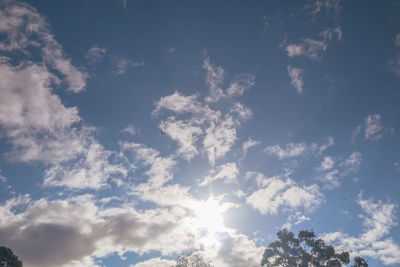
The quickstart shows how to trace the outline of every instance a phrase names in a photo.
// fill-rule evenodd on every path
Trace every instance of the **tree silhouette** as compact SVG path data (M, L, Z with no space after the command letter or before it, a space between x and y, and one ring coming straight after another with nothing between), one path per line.
M22 261L20 261L10 248L4 247L0 247L0 267L22 267Z
M293 233L286 230L280 230L277 234L279 240L273 242L269 244L264 253L261 266L271 267L275 266L284 267L340 267L344 264L350 264L350 257L349 252L336 253L334 247L331 245L326 245L322 239L317 239L313 231L300 230L297 239ZM360 257L356 257L354 260L355 264L352 267L368 267L367 261Z

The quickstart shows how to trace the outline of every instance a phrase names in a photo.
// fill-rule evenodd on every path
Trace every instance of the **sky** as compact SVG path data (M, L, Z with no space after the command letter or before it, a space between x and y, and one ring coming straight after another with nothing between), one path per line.
M367 259L371 266L400 266L400 228L399 224L400 182L400 1L325 0L289 1L213 1L57 0L28 1L2 0L0 7L0 245L9 247L22 259L25 267L128 267L173 267L178 256L191 250L218 267L251 267L260 265L265 246L276 239L276 232L284 228L291 231L311 230L339 251L344 250Z

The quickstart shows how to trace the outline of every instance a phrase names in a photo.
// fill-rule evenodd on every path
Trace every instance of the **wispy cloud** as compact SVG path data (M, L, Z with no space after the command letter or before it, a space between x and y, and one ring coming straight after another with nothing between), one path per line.
M139 131L131 124L129 124L129 125L120 131L123 133L125 133L133 136L134 135Z
M101 47L100 47L96 44L88 50L87 55L86 53L85 57L88 61L90 65L94 65L96 63L100 61L106 52L106 49Z
M379 114L371 114L373 115L368 115L361 124L356 127L352 134L352 141L354 142L357 136L363 131L364 133L364 138L367 140L371 140L375 141L381 139L383 136L385 128L381 125L381 115Z
M345 173L352 172L354 173L358 171L360 167L362 160L362 155L360 152L356 151L353 151L348 158L341 163L341 167L342 166L346 168Z
M327 139L327 142L320 145L314 142L310 144L304 142L294 143L289 143L283 146L278 144L266 147L264 150L265 153L276 156L281 159L293 158L298 157L309 154L313 154L319 156L324 152L330 147L334 145L334 140L330 135Z
M378 114L372 114L374 115L370 115L365 118L365 139L376 140L380 139L382 136L381 132L383 128L382 129L381 122L381 116Z
M325 14L329 16L335 16L339 15L342 10L341 2L343 1L339 0L313 0L315 1L311 1L311 3L306 6L306 8L311 10L312 15L317 15L321 13Z
M245 74L236 78L230 85L227 89L226 92L228 97L239 96L243 95L245 91L250 89L255 83L255 79L254 75L249 74Z
M288 57L304 56L314 60L316 60L320 58L323 52L325 52L328 47L329 42L333 40L335 35L340 42L342 38L342 32L340 27L335 28L328 28L320 33L321 39L317 40L307 38L296 44L289 44L285 47Z
M396 35L394 43L396 48L396 53L389 61L389 66L390 68L396 76L400 76L400 33Z
M330 190L337 188L342 184L342 179L346 178L350 173L354 174L358 172L360 165L362 161L362 153L355 151L349 155L349 157L344 160L340 161L336 164L333 158L327 155L321 163L320 167L317 168L321 173L317 179L324 183L324 188ZM358 178L352 181L358 182Z
M261 142L254 140L251 138L250 138L242 144L242 150L243 154L241 158L242 159L244 159L246 157L247 153L250 148L258 145L262 143Z
M245 91L249 90L255 83L255 76L251 74L242 74L236 77L234 80L226 90L225 92L222 87L224 80L224 70L222 66L214 66L210 61L210 57L208 56L204 59L203 68L206 72L206 83L209 88L209 96L206 97L206 101L213 103L217 102L226 97L230 98L235 96L239 96L243 95Z
M121 144L122 148L126 151L130 151L134 153L136 159L142 161L145 166L149 166L149 169L145 173L149 178L149 183L153 186L157 187L162 185L169 181L173 178L173 174L172 170L176 164L176 162L173 157L174 156L162 157L160 156L160 152L157 150L138 143L132 143L126 142Z
M2 170L0 168L0 181L4 183L8 180L7 179L2 173Z
M276 145L270 146L265 148L264 151L265 152L269 154L278 156L281 159L289 158L293 157L297 157L303 154L307 151L307 147L306 143L289 143L282 147L280 145Z
M220 66L215 66L211 64L209 56L207 56L204 61L203 66L203 68L206 72L206 82L209 87L209 91L210 95L207 99L208 102L217 102L222 98L224 97L224 93L222 88L221 87L223 82L224 74L224 69Z
M169 52L171 54L176 52L176 48L175 47L172 47L168 48L167 52L168 50L168 54Z
M116 57L113 59L113 63L115 67L115 72L117 75L121 75L125 74L128 69L137 67L144 66L145 62L144 61L138 62L134 61L130 59L120 57Z
M198 182L199 186L206 186L211 183L217 180L223 180L225 184L226 183L237 183L237 177L239 173L239 170L236 164L237 163L232 162L219 166L218 171L213 170L213 171L201 181Z
M295 67L290 66L292 65L288 65L287 68L288 73L291 80L291 82L292 86L296 89L298 94L302 93L303 89L303 76L302 78L303 71L302 69Z

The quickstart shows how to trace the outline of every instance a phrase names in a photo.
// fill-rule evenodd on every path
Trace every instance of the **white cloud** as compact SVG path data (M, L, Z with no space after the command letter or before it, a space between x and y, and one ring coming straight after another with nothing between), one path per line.
M342 32L340 26L335 28L328 28L320 33L321 40L314 40L309 38L303 39L300 43L296 44L289 44L285 47L288 57L303 56L307 57L314 60L318 60L321 56L323 52L325 52L328 47L329 42L333 40L335 35L340 42L342 38Z
M289 44L286 48L287 53L288 57L303 56L305 56L311 59L315 60L320 58L322 52L324 52L327 48L327 43L323 41L319 41L307 38L302 43L298 44Z
M358 200L358 203L366 214L358 216L363 220L363 231L358 237L349 236L348 234L340 232L335 232L323 234L322 237L326 242L333 243L337 249L341 249L349 251L355 255L359 255L363 257L369 257L380 260L386 265L400 263L400 246L394 242L390 235L390 229L396 225L396 224L394 212L396 205L389 203L384 203L380 201L375 202L371 199L363 199L360 193Z
M270 146L265 148L264 151L265 152L269 154L278 156L281 160L282 159L293 157L297 157L302 155L307 152L307 144L302 142L303 143L289 143L282 147L280 145L276 145Z
M241 103L236 102L236 103L233 104L229 110L227 116L234 118L235 122L237 124L241 123L240 122L240 120L246 120L251 118L252 116L252 111ZM235 118L233 116L235 113L238 117L239 118Z
M125 74L128 69L131 68L142 66L144 66L145 63L143 61L139 62L136 62L130 59L120 57L116 57L113 59L113 63L116 69L115 72L117 75L121 75Z
M203 141L204 148L208 155L209 161L214 164L217 159L225 155L230 149L235 142L237 138L236 128L236 124L234 120L231 116L228 116L223 120L214 121L210 122L210 126L205 131L206 135Z
M340 186L341 184L341 180L340 178L342 177L337 169L333 169L335 170L329 170L328 172L324 173L323 177L322 177L318 179L324 182L324 188L327 189L334 189Z
M199 181L199 186L205 186L215 181L220 179L224 181L224 183L237 183L237 177L239 173L239 169L237 167L236 163L232 162L231 163L227 163L223 165L219 166L218 171L213 171L200 182Z
M325 158L324 156L324 160L321 163L320 169L323 170L327 170L331 169L334 165L335 161L330 156L326 156Z
M382 137L382 133L383 128L381 125L381 116L378 114L372 114L374 115L369 115L365 118L364 122L365 128L365 139L372 140L377 140L381 138Z
M182 95L176 91L172 95L163 97L155 104L156 107L152 115L159 115L162 109L169 110L180 116L171 116L160 122L160 129L173 139L178 142L178 147L177 154L189 160L195 156L201 151L206 153L210 162L214 164L217 159L223 157L231 148L237 139L236 128L240 125L242 121L251 117L252 113L248 108L239 103L234 103L227 111L213 110L209 106L198 101L196 95L188 96Z
M36 9L27 4L17 1L2 1L0 11L0 32L3 36L2 42L0 42L0 51L9 52L19 52L22 58L30 57L29 49L40 49L43 62L57 71L63 76L65 81L69 86L68 90L78 93L84 89L86 82L87 74L73 66L70 59L65 55L60 44L54 38L44 18L37 13Z
M260 144L262 144L258 141L254 140L250 138L242 144L242 148L243 154L241 159L244 159L246 156L249 148L254 147L252 146L256 146Z
M229 97L238 96L239 96L243 95L245 91L249 90L255 83L255 79L254 75L248 74L244 74L236 79L235 81L231 83L231 85L227 88L226 92Z
M3 61L0 65L0 123L8 139L12 145L12 149L5 154L8 160L23 162L43 162L49 164L45 172L45 185L67 186L80 189L84 187L97 188L104 186L111 173L125 173L124 168L107 162L111 153L102 148L93 137L93 129L85 126L77 126L81 119L77 107L65 107L58 96L53 93L52 86L57 79L45 67L32 64L14 67ZM90 155L98 160L97 162L89 158ZM73 161L73 169L69 164Z
M295 210L299 210L303 209L304 211L309 212L313 210L323 202L323 194L319 191L319 187L316 185L304 186L300 186L294 181L288 177L275 177L269 178L259 175L257 181L259 185L259 189L246 198L246 202L252 206L253 208L258 210L263 214L277 214L280 208L284 211Z
M3 136L11 145L11 150L6 152L5 156L9 160L29 163L34 162L42 162L46 164L45 175L45 185L69 186L75 188L81 188L85 187L98 188L104 185L112 173L118 173L122 177L127 173L124 167L110 163L108 159L111 153L98 144L94 137L94 128L82 124L77 107L66 107L61 101L59 96L54 93L53 89L65 82L69 90L77 93L84 89L87 74L73 66L70 59L65 55L60 44L56 41L43 17L38 14L36 10L27 4L16 1L1 1L0 32L4 37L0 43L0 50L18 55L17 60L12 61L6 57L0 58L0 125L3 131ZM92 160L97 158L102 167ZM36 63L32 62L34 58Z
M212 259L212 263L216 266L227 267L255 267L260 266L260 260L265 249L264 247L258 247L253 240L249 239L246 235L235 233L231 233L228 235L223 236L224 240L224 245L220 247L217 251L217 255Z
M6 62L1 62L0 69L0 124L4 127L8 129L8 135L15 136L24 131L32 131L53 130L68 127L80 120L77 108L73 107L67 108L62 104L60 98L54 94L53 95L51 85L58 80L44 67L32 64L26 66L14 67Z
M134 135L137 133L137 129L131 124L128 125L128 126L121 130L122 133L126 133L133 136Z
M169 117L168 119L160 123L160 129L174 140L178 142L179 147L177 151L178 155L182 155L185 159L190 160L199 153L195 145L201 134L203 134L201 127L195 125L194 121L190 121L187 123L181 120L177 120L173 117Z
M147 182L148 183L143 183L136 186L132 189L132 194L140 197L143 201L152 202L158 205L162 206L166 206L173 207L173 206L184 207L187 201L192 199L190 192L189 194L190 187L184 187L177 184L170 185L156 186Z
M288 218L286 223L281 227L282 229L291 230L292 227L294 223L294 225L298 225L304 222L304 221L308 221L312 219L308 217L301 212L299 211L295 212L293 213L295 214L289 214Z
M174 266L176 263L176 261L173 261L159 258L158 256L157 258L153 258L148 260L137 263L134 265L130 265L129 267L168 267Z
M221 66L215 66L210 63L210 60L208 56L204 59L203 67L206 71L206 83L209 87L209 92L210 96L205 99L209 102L217 102L222 98L225 96L225 95L222 88L221 87L223 82L224 70Z
M305 155L313 155L320 156L324 152L330 147L334 145L334 140L330 135L327 139L327 143L319 145L315 142L308 144L304 142L294 143L289 143L284 146L276 145L269 146L264 149L264 152L271 155L274 155L282 159L298 157Z
M74 162L60 163L52 166L45 171L44 180L44 186L65 186L69 188L80 189L86 188L99 189L108 185L108 181L113 177L117 179L113 181L119 186L122 182L120 179L126 177L128 170L129 169L121 164L115 164L111 163L110 158L113 154L113 153L104 149L103 146L96 142L92 142L85 147L84 152L80 154L77 158L74 158Z
M169 54L174 53L176 52L176 48L175 47L172 47L168 48L168 53L171 53Z
M312 14L318 14L323 10L324 10L326 15L330 15L336 16L341 12L342 8L341 4L341 0L316 0L310 5L306 7L308 7L312 9Z
M395 44L396 46L400 46L400 33L398 34L397 35L395 39Z
M365 139L368 140L376 141L380 139L384 136L384 134L388 132L392 133L395 131L392 129L383 127L381 124L381 120L382 118L380 114L372 114L364 118L363 122L358 125L354 130L352 134L352 142L354 142L359 135L363 133Z
M173 175L172 171L176 163L172 156L166 157L161 157L160 152L154 149L141 144L135 143L130 143L126 142L121 144L123 150L133 152L137 160L142 161L144 165L150 167L145 173L149 178L148 183L153 186L157 187L161 186L172 179Z
M195 113L203 111L202 104L197 100L198 96L196 95L186 96L181 94L176 90L172 95L161 97L159 101L155 105L156 107L152 114L156 114L159 113L161 109L166 109L174 112L178 114L188 113Z
M320 35L323 39L324 40L330 41L334 39L335 35L336 35L338 40L341 41L342 39L342 35L343 35L340 27L337 27L333 28L328 28L321 32Z
M198 100L198 95L185 96L176 91L172 95L161 97L159 101L155 103L155 108L152 113L155 117L161 115L161 110L165 109L175 113L160 122L159 126L163 133L166 133L169 137L178 142L177 154L187 160L191 160L197 155L201 153L206 153L209 160L214 165L216 160L226 155L230 150L237 139L237 129L244 120L249 119L252 115L251 110L237 102L230 105L224 110L215 109L210 107L206 102L217 102L224 98L241 95L252 86L254 85L254 76L247 74L239 76L231 85L226 94L221 87L223 80L223 75L224 71L222 67L216 67L210 63L209 57L205 57L203 67L206 71L206 83L210 89L210 95L205 99L205 103Z
M2 170L0 168L0 181L4 183L8 180L7 179L2 173Z
M230 84L225 93L222 87L224 80L224 69L220 66L215 66L210 62L210 58L207 56L204 61L203 68L206 72L206 83L209 88L209 96L205 97L207 102L215 103L225 98L229 97L239 96L243 95L245 91L249 90L255 83L255 76L251 74L241 74Z
M76 107L65 107L58 96L53 94L51 86L54 77L46 68L35 65L30 65L23 67L13 67L8 64L3 62L0 66L0 123L13 146L13 150L9 153L9 157L14 160L27 162L35 160L54 161L64 160L72 156L81 151L81 145L74 141L70 142L66 142L73 133L65 131L81 120ZM64 146L65 151L61 152L57 150L60 146Z
M322 144L318 149L318 145L314 144L312 144L312 146L317 148L319 154L323 153L325 151L330 147L331 147L335 144L334 140L332 136L328 136L327 141L327 143L326 144Z
M100 61L106 52L106 49L101 47L100 48L97 44L90 48L85 56L85 58L90 62L88 63L92 65Z
M341 163L341 167L342 166L346 168L345 173L346 171L346 175L349 172L354 172L354 173L358 171L362 161L362 154L359 152L355 151L350 154L350 155L346 160Z
M400 162L399 161L395 161L397 162L394 162L393 166L397 169L396 170L400 171Z
M302 76L303 70L300 70L302 69L295 67L290 66L292 65L288 65L287 68L289 74L290 80L291 78L291 83L294 88L296 88L298 94L302 93L303 89L303 78Z
M345 177L350 173L356 173L359 169L362 159L362 154L356 151L355 151L350 154L348 158L342 161L337 164L340 168L336 169L332 169L335 163L333 159L329 156L326 156L318 168L322 173L318 180L323 181L325 189L335 189L341 185L341 180ZM359 179L354 177L353 182L358 183Z
M393 58L389 60L389 66L396 76L400 76L400 49L399 51L400 45L400 32L396 37L394 43L396 47L396 54Z

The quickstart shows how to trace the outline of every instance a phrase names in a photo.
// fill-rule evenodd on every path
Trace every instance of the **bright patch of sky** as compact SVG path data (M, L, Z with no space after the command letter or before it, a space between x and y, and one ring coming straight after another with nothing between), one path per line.
M292 231L312 229L328 242L367 259L372 266L400 265L399 191L400 185L400 7L399 1L343 1L337 0L275 1L119 1L27 1L5 0L0 3L0 244L12 248L28 267L58 266L65 267L110 266L172 266L179 255L191 248L218 267L259 267L265 246L275 239L275 233L283 227Z

